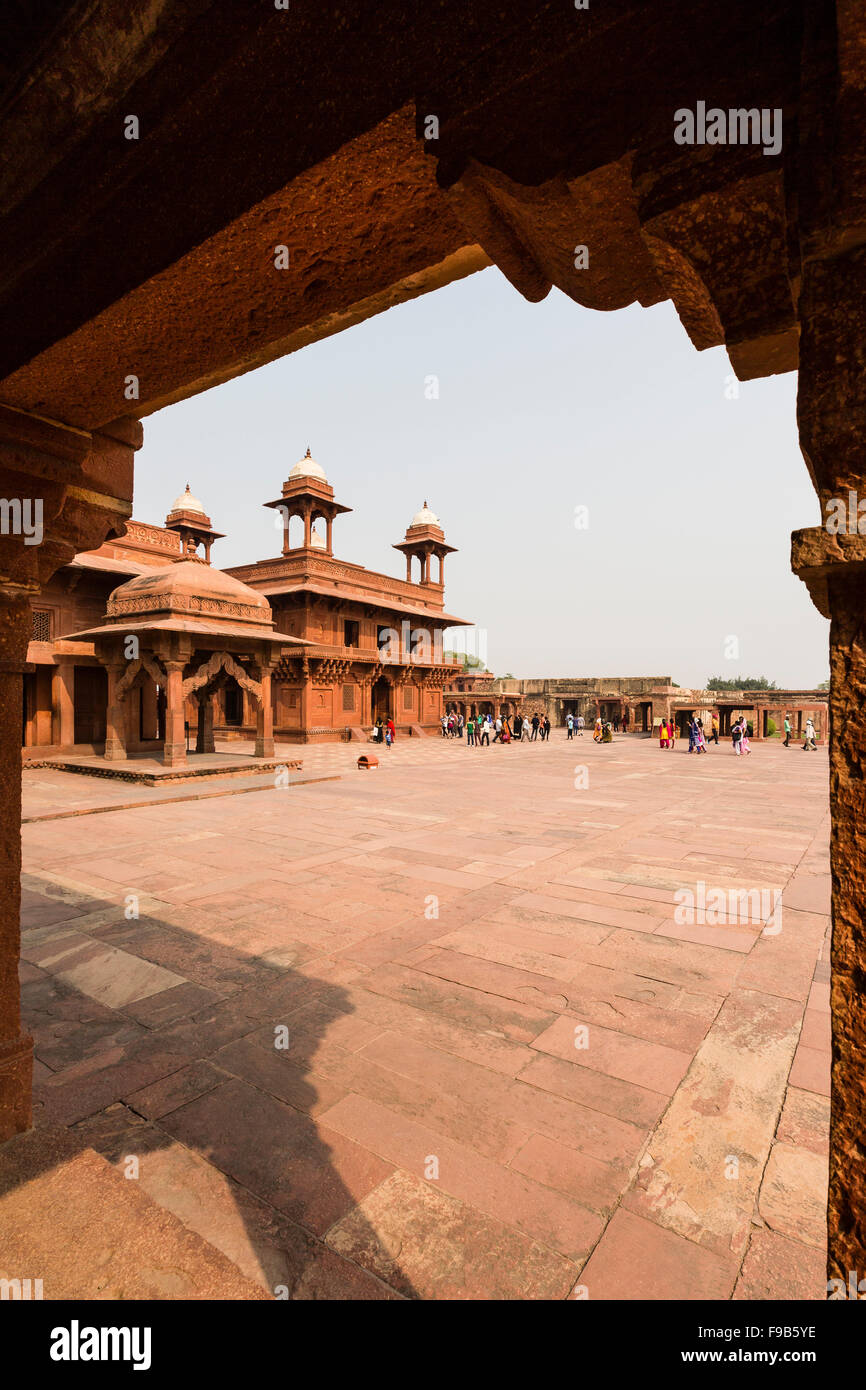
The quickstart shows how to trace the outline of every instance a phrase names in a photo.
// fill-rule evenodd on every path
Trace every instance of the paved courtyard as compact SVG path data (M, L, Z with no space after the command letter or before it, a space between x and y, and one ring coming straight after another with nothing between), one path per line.
M555 731L551 743L477 749L438 739L399 742L369 774L355 769L358 744L302 749L305 775L325 779L275 788L271 777L233 790L199 782L192 791L130 788L42 768L25 775L25 875L22 981L26 1020L36 1042L36 1124L47 1134L69 1129L80 1163L106 1163L135 1181L136 1198L240 1278L234 1297L254 1288L298 1298L714 1299L823 1298L829 1071L827 756L760 742L742 759L726 744L697 759L632 735L604 747ZM755 920L676 921L675 892L767 889ZM62 1220L56 1194L19 1238L26 1243L42 1219ZM82 1256L77 1290L55 1280L67 1294L93 1286ZM180 1277L164 1291L192 1296Z

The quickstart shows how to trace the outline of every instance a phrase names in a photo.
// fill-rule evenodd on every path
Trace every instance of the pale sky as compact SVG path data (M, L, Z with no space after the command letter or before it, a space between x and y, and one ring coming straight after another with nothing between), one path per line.
M214 546L213 562L225 567L279 555L282 538L262 503L273 498L308 444L342 502L355 510L333 524L337 556L403 578L406 561L392 549L425 499L441 518L448 541L459 549L446 560L445 610L473 621L486 635L486 664L499 675L538 676L669 675L682 686L702 686L709 676L765 675L785 687L811 687L828 677L828 628L790 568L790 532L820 522L819 507L797 444L794 373L735 386L725 350L694 351L671 304L603 314L581 308L554 289L542 304L529 304L491 268L145 419L145 443L136 463L135 518L162 524L173 499L188 481L225 539ZM439 377L439 399L426 398L430 376Z

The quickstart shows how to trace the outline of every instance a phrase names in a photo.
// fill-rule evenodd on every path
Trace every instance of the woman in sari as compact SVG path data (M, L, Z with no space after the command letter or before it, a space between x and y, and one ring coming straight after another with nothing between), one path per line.
M664 716L661 720L659 728L659 734L660 748L663 749L667 748L668 744L668 726Z

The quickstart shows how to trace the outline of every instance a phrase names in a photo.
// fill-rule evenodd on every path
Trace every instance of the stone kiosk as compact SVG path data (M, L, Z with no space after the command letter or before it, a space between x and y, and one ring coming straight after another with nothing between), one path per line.
M125 699L138 684L154 681L164 701L161 722L164 766L174 768L186 765L185 702L192 696L197 705L196 753L214 753L213 704L215 694L230 676L253 697L257 709L255 757L273 758L274 750L271 672L284 649L308 645L304 640L276 633L268 599L241 582L195 558L186 557L168 566L136 577L115 589L108 600L104 625L68 635L67 640L91 643L108 676L108 705L104 758L115 761L127 757L128 712Z

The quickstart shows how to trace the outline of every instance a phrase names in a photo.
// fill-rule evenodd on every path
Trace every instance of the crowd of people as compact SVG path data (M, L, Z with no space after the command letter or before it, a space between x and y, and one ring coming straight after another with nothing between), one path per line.
M444 713L441 719L442 737L466 738L467 746L480 746L498 742L505 744L512 742L548 741L552 725L547 715L541 716L536 712L531 717L516 710L512 715L470 714L465 716L460 712Z
M552 725L548 717L533 713L531 717L517 711L510 715L447 713L441 716L441 733L444 738L466 738L467 746L480 746L498 742L505 744L515 741L548 741ZM709 735L705 732L702 719L693 715L689 717L687 724L689 754L707 753L709 743L719 744L719 717L713 712ZM743 714L731 725L731 739L734 753L741 756L751 754L749 727ZM371 739L390 748L397 736L393 719L379 716L372 731ZM661 749L673 749L680 732L673 717L662 717L659 727L659 741ZM620 718L605 722L599 715L594 724L593 741L601 743L612 743L614 732L619 732ZM566 718L567 738L582 737L586 726L584 716L569 713ZM804 750L817 750L816 731L811 717L806 720ZM790 720L786 715L784 746L788 748L791 734ZM623 733L628 731L627 718L622 721Z

